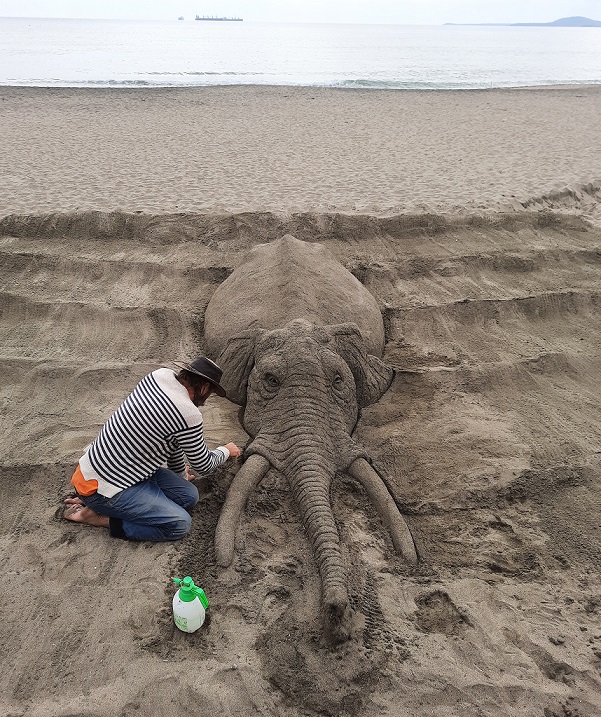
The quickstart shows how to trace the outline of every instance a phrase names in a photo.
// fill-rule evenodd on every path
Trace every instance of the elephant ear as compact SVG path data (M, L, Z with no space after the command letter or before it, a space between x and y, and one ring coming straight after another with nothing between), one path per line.
M223 370L221 384L225 390L229 400L241 406L246 403L248 379L255 362L255 348L257 341L263 332L257 328L236 335L229 339L226 346L217 359L217 363Z
M330 338L330 343L334 343L336 352L343 358L349 367L355 379L357 400L359 406L364 407L376 402L386 391L390 386L394 377L394 369L376 357L367 353L362 336L357 325L352 323L348 323L326 327Z

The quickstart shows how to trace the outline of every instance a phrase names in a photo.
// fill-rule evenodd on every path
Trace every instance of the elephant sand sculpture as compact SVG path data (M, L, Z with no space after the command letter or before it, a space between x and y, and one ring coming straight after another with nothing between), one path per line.
M391 385L395 371L380 360L384 345L384 326L377 303L363 285L322 245L304 242L288 235L274 242L256 246L213 295L205 313L205 333L207 352L223 369L223 384L230 400L244 407L242 424L252 439L244 454L248 457L232 481L217 526L215 539L217 563L224 567L232 563L236 530L250 493L272 466L287 477L312 546L322 581L322 605L327 630L336 642L349 638L352 618L339 537L330 501L330 485L335 474L345 472L361 483L389 531L395 548L411 564L418 563L414 543L407 526L383 480L368 462L366 453L351 439L361 408L376 402Z

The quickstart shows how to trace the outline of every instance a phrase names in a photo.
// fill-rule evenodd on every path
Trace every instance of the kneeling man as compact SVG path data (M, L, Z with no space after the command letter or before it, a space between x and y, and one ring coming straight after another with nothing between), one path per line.
M220 384L222 370L205 356L190 363L173 362L180 369L178 373L163 367L145 376L104 425L99 435L83 455L71 480L78 497L66 499L65 518L78 523L108 528L112 536L132 540L164 541L180 539L190 530L191 517L187 510L197 503L199 495L185 462L186 457L193 473L209 473L229 459L240 456L240 449L232 442L210 451L204 441L202 416L199 409L213 392L225 398L225 391Z

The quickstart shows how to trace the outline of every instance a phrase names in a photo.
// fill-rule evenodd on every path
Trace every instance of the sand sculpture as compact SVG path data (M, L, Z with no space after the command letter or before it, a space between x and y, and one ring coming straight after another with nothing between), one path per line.
M233 561L235 533L248 497L272 466L288 478L320 571L325 628L335 641L349 638L352 620L339 536L330 501L330 484L336 473L345 472L360 482L390 532L395 549L414 565L418 561L411 534L382 477L371 467L367 453L351 438L362 408L378 400L389 387L394 375L393 369L380 360L384 345L384 326L377 302L360 282L322 245L303 242L289 235L277 241L255 247L245 260L215 292L205 312L205 334L208 352L224 369L223 383L231 400L244 407L242 424L252 439L245 452L246 460L229 488L216 531L216 554L219 565L226 566Z

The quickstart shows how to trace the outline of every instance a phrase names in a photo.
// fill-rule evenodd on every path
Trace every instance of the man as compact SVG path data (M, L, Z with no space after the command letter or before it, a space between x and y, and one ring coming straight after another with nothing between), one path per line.
M105 424L100 433L81 458L71 481L78 497L66 499L65 518L74 522L108 528L112 536L132 540L164 541L180 539L190 530L191 518L187 510L197 503L199 496L185 462L186 457L192 470L198 473L209 473L229 459L240 456L240 449L232 442L209 452L204 439L202 414L198 410L213 393L225 398L225 391L220 384L222 370L207 357L200 357L190 364L174 362L181 371L177 374L168 368L161 368L145 376Z

